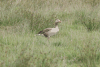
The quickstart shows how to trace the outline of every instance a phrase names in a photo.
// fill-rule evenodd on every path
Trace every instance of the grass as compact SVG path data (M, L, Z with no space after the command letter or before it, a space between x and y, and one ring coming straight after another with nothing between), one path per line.
M99 64L99 60L100 56L99 51L99 32L92 32L90 33L85 30L86 29L81 30L78 28L79 30L71 28L69 25L66 32L66 28L63 27L64 30L60 32L59 31L58 35L54 36L51 38L49 44L46 38L41 36L33 36L36 34L30 33L26 34L22 35L24 34L13 33L3 30L0 37L1 38L0 42L1 50L0 49L1 53L0 59L1 58L1 63L0 65L4 67L8 66L13 67L23 67L27 66L42 67L64 67L62 66L68 67L66 66L73 67L77 67L82 65L82 66L86 65L88 67L95 67L90 64L92 64L96 66ZM59 34L63 34L64 32L64 35L63 36ZM62 23L61 25L63 25ZM89 65L91 66L88 66ZM65 30L65 32L64 31Z
M25 1L19 0L9 0L7 1L0 1L0 48L0 67L100 67L100 43L99 39L100 41L99 35L100 37L99 20L99 16L100 18L99 11L99 6L97 2L97 0L89 1L91 0L85 1L76 0L74 1L66 0L61 1L63 0L48 0L50 1L43 0L39 1L41 0L34 1L36 0L23 0ZM37 32L49 26L52 27L54 27L52 25L57 18L59 18L62 22L59 26L60 31L59 32L57 35L51 37L49 41L44 37L42 36L34 36L38 33Z

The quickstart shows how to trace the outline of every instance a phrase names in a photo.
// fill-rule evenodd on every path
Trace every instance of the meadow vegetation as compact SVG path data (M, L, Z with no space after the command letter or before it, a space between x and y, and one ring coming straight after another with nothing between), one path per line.
M100 4L99 6L100 1L98 0L6 0L0 0L0 67L100 67L100 36L99 38L100 32ZM49 43L48 41L45 37L41 36L36 36L37 33L41 30L48 27L54 27L53 23L54 23L57 18L58 20L58 18L63 22L59 24L59 28L60 30L58 34L50 38Z

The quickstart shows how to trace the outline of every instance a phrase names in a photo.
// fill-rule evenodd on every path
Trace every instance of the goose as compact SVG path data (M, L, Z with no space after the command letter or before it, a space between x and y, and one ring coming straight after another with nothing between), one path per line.
M48 38L48 41L50 37L54 35L58 32L59 32L58 24L62 22L58 19L57 19L54 24L55 24L55 28L47 28L43 30L38 33L40 35L41 34Z

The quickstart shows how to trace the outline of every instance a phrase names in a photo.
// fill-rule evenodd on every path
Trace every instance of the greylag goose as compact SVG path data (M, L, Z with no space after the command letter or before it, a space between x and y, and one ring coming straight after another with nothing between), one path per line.
M55 35L59 30L58 26L59 25L57 24L62 22L58 19L57 19L54 24L55 24L55 28L47 28L39 32L38 35L42 34L49 39L51 35L52 36Z

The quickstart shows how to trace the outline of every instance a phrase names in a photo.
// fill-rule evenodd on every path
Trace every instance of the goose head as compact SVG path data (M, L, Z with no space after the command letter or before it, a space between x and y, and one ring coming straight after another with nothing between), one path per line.
M58 18L55 22L55 25L58 25L58 23L62 23L61 22Z

